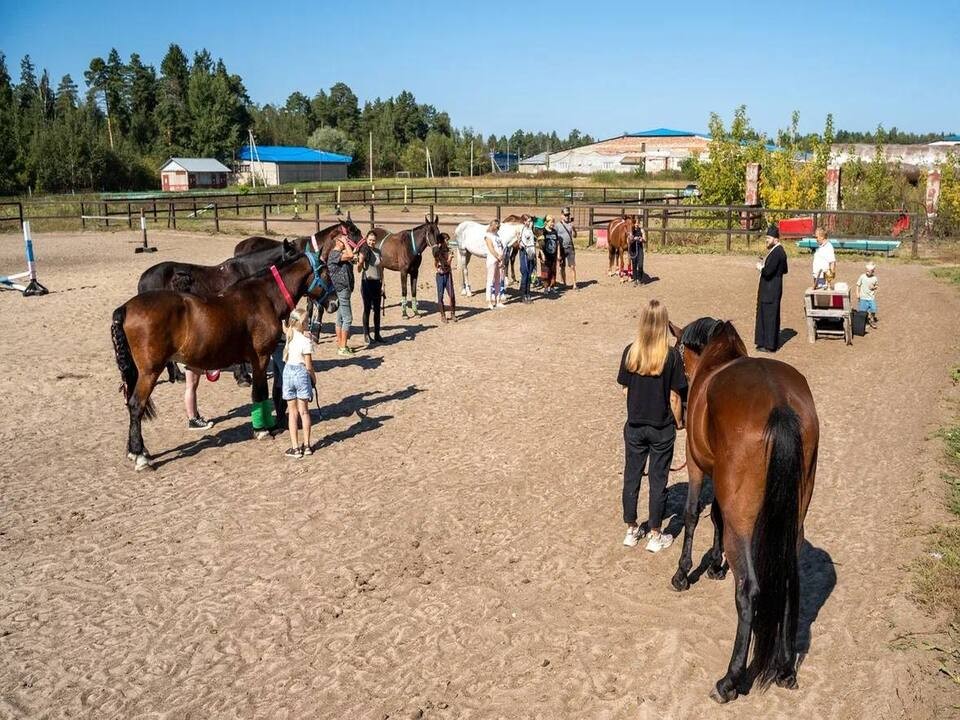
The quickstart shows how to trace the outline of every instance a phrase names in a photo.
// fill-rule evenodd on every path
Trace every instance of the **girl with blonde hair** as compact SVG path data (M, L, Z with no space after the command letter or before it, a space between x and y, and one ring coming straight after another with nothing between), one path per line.
M305 332L305 316L299 310L294 309L287 320L285 328L285 339L282 396L288 403L288 426L292 446L286 450L285 457L295 459L312 454L310 434L311 426L309 403L313 396L313 388L317 382L312 363L312 342ZM298 421L303 425L304 443L299 444Z
M488 309L497 309L505 307L502 299L501 288L501 282L504 253L504 245L498 233L500 226L500 221L495 219L488 224L484 239L487 251L486 260L487 276L486 280L487 288L486 296L488 303Z
M627 398L627 420L624 426L625 460L622 497L623 517L628 529L622 544L632 547L649 534L646 550L657 553L673 544L673 537L661 531L668 475L673 456L677 427L682 427L681 393L687 388L680 353L669 344L669 321L666 306L652 298L641 311L636 339L623 350L618 379ZM649 457L649 520L640 527L637 523L637 507L642 474Z

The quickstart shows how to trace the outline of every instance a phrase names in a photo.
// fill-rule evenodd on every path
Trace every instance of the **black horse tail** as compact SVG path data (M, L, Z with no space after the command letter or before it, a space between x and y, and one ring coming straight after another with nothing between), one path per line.
M753 536L753 557L758 587L752 626L755 642L751 669L759 688L764 690L777 676L784 658L788 657L785 641L793 643L797 630L799 606L798 544L800 529L799 509L801 484L803 476L803 442L799 417L793 409L781 405L771 410L764 432L764 439L770 451L764 498Z
M126 317L126 306L121 306L114 311L112 318L111 333L117 365L121 375L122 383L121 389L129 406L132 396L135 404L130 407L133 412L139 411L139 401L134 393L139 376L139 372L132 354L123 325ZM152 400L148 399L143 415L148 419L153 419L156 413Z

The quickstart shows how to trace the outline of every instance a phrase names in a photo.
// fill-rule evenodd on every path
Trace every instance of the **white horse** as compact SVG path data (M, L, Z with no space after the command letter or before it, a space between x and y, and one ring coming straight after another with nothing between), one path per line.
M454 233L462 278L462 293L467 296L472 295L467 269L469 258L474 255L486 258L488 253L485 238L487 230L487 224L471 221L464 221L458 225ZM497 234L504 246L505 252L518 246L523 223L506 222L501 224Z

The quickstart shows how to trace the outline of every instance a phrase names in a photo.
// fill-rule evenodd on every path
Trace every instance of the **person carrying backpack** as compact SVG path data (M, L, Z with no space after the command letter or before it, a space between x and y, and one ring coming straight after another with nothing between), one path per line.
M556 284L557 260L557 256L560 242L554 218L548 215L545 219L545 224L542 243L542 266L545 271L545 276L544 280L545 288L545 292L550 293L557 292Z

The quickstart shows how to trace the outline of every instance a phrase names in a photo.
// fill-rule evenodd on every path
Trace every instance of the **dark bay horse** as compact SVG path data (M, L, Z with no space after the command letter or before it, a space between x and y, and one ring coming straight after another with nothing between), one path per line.
M682 330L673 325L688 381L686 455L689 480L682 554L672 584L678 590L688 590L693 538L699 515L698 503L704 476L712 477L715 493L711 514L714 524L714 545L708 553L708 576L717 580L725 575L724 556L734 574L738 625L728 672L718 681L710 696L721 704L734 699L755 681L762 690L772 682L787 688L796 688L796 640L799 606L799 551L804 538L803 525L814 487L819 441L819 421L811 392L804 376L791 366L773 359L751 358L732 323L702 317ZM748 677L747 661L752 637L754 646Z
M252 395L253 405L252 417L255 432L271 428L273 419L266 381L267 368L281 331L282 323L301 297L309 292L332 311L336 311L336 301L328 270L314 254L300 254L261 273L230 286L217 296L205 297L168 290L150 291L137 295L115 310L112 317L111 334L130 420L127 449L137 471L149 467L151 462L144 446L141 425L143 417L152 418L155 414L150 395L167 362L178 361L195 368L220 368L246 361L251 365L253 377Z
M610 221L607 227L608 255L608 275L614 275L620 273L628 267L628 247L631 234L634 227L639 221L636 215L627 215Z
M299 252L309 249L318 254L321 260L325 263L337 237L345 232L353 248L364 251L363 236L358 226L353 222L348 212L347 218L323 229L313 235L298 237L290 241ZM242 240L234 247L234 258L280 246L282 241L260 236L254 236ZM315 341L319 339L319 327L322 322L323 307L308 296L306 307L306 319L308 327L313 327L316 322L316 332L312 333Z
M419 271L422 260L422 255L427 246L433 247L437 245L441 234L437 218L431 219L425 217L425 222L415 227L395 232L390 232L383 228L377 228L373 230L377 238L376 247L381 251L382 268L399 272L401 277L402 300L401 305L403 318L409 317L407 310L407 282L409 276L412 295L412 308L415 315L419 315L417 304L417 288Z
M235 283L295 255L297 250L285 241L268 248L243 256L231 258L215 266L209 266L170 261L158 263L144 271L138 282L137 294L155 290L172 290L206 297L215 295ZM183 374L173 362L167 364L168 379L171 383L184 380ZM235 373L239 383L241 379L239 373Z

